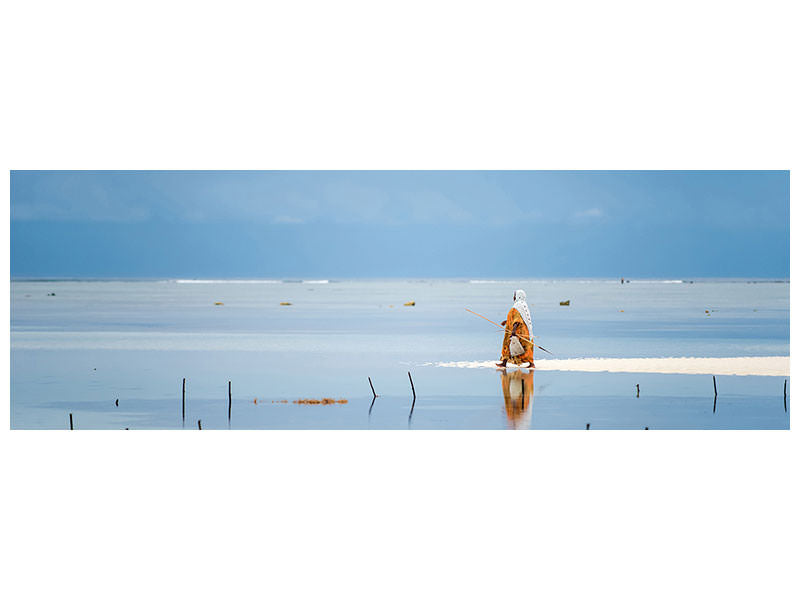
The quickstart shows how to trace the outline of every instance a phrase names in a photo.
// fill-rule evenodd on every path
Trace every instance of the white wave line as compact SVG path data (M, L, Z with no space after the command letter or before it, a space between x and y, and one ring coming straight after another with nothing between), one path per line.
M222 279L218 280L196 279L178 279L174 282L181 284L273 284L282 283L278 280L252 280Z

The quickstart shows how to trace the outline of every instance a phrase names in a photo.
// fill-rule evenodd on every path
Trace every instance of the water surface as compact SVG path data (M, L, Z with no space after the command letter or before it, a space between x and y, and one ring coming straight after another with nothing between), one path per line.
M596 280L475 281L461 280L247 281L11 281L11 424L13 428L65 428L71 411L76 428L196 428L199 419L203 428L432 428L436 429L571 428L727 428L786 429L789 425L789 400L784 411L783 377L717 377L719 393L715 407L710 376L536 371L531 382L505 382L497 371L438 368L436 362L491 360L499 353L500 334L489 324L463 310L467 307L497 321L504 319L515 288L527 290L539 343L560 357L789 356L789 282L703 281L688 282ZM347 404L297 405L295 399L327 397L348 400ZM412 397L407 372L411 370L418 396L409 420ZM232 381L232 420L227 422L227 382ZM188 379L184 416L181 409L181 382ZM372 404L368 375L381 396Z

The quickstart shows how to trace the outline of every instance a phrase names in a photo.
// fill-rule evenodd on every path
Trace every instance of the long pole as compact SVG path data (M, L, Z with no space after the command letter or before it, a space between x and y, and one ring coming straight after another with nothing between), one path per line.
M481 318L506 331L512 331L507 328L487 318L486 317L467 308L465 310ZM550 351L534 343L532 339L536 336L529 338L522 336L517 336L522 339L529 342L541 350L546 352L549 354L553 354Z

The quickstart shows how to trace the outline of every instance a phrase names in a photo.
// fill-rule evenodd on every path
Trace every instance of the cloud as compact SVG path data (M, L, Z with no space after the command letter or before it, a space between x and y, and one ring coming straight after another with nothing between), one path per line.
M602 209L596 207L576 212L575 215L576 218L600 218L604 216L604 213Z
M11 219L21 221L35 221L39 220L60 221L132 222L141 222L147 220L151 214L149 207L139 203L129 203L121 202L105 197L94 197L90 194L78 201L67 201L57 198L51 201L46 199L37 199L27 202L12 202L10 212Z
M255 222L280 226L296 226L308 224L399 226L469 226L478 224L501 228L512 222L523 222L538 226L596 221L606 216L607 208L597 190L568 189L567 199L559 185L520 173L398 171L322 172L287 171L275 172L12 172L11 219L17 221L83 221L132 222L155 221L196 223L223 222Z
M306 222L305 220L299 217L290 216L286 215L279 215L274 217L271 222L275 224L302 224Z

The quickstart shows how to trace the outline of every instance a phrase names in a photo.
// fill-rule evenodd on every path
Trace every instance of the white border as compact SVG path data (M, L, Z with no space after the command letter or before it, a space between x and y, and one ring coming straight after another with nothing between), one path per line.
M0 40L4 64L2 158L4 169L251 168L791 169L797 167L797 14L790 1L735 5L710 1L525 3L408 2L389 6L372 2L229 3L143 2L128 5L78 1L4 4ZM4 593L8 597L139 598L143 596L325 598L419 597L672 598L796 598L797 524L797 432L486 432L247 432L59 433L8 432L8 410L1 429Z

